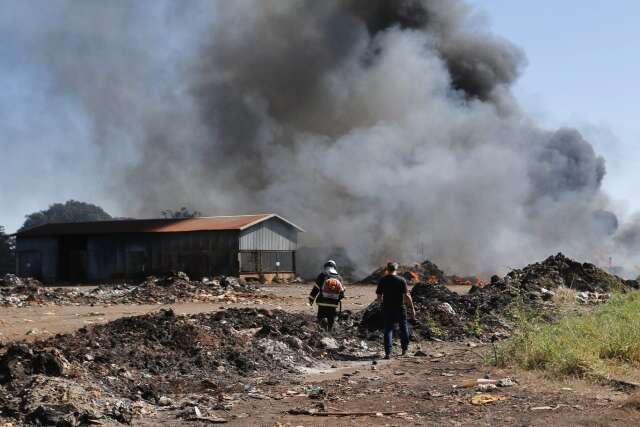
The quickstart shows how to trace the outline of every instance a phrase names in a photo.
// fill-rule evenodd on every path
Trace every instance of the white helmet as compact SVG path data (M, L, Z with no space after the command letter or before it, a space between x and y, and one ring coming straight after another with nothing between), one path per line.
M337 270L337 266L334 260L329 260L324 264L324 268L327 273L334 274L338 274Z

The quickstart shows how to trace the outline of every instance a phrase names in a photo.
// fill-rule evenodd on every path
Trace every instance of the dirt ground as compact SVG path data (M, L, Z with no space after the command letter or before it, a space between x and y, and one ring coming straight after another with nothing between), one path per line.
M234 408L217 415L228 420L229 426L402 426L514 426L640 426L640 417L635 399L626 392L578 381L557 382L531 373L490 368L484 363L481 356L488 348L481 347L471 348L463 344L439 343L424 343L419 346L428 356L399 357L390 361L375 361L343 362L300 377L298 381L268 386L260 386L251 394L237 394L230 398ZM487 392L506 399L477 407L470 400L479 393L473 388L456 387L469 380L486 377L497 379L509 377L518 381L515 386ZM292 410L301 412L317 409L333 413L362 413L357 415L323 417L290 414ZM169 413L160 413L159 418L140 425L185 425ZM307 391L317 386L326 393L322 399L310 398ZM416 350L418 345L412 344L412 351ZM390 416L382 412L396 412Z
M555 426L579 426L640 425L640 400L625 390L579 381L558 382L538 374L511 369L502 370L486 365L482 356L491 352L491 347L467 343L423 342L411 344L411 356L385 361L361 360L321 364L295 380L264 384L257 378L251 392L244 392L242 384L223 398L229 402L229 408L216 414L231 426L388 426L427 425L476 426L488 425ZM23 308L0 308L0 341L44 339L52 334L68 332L90 324L107 322L120 317L146 313L168 307L164 305L116 305L112 306L35 306ZM219 304L195 303L171 305L175 312L181 314L216 311L234 307L248 307L277 308L294 312L313 312L306 304L309 285L275 285L263 288L262 293L269 296L235 304ZM458 387L466 381L487 377L493 379L509 377L518 381L513 387L501 388L485 392L506 399L479 406L472 405L471 399L479 393L475 388ZM354 285L349 287L343 310L361 310L374 299L375 287ZM177 421L174 413L168 409L151 418L134 420L135 425L207 425L202 422ZM322 417L309 415L314 409L332 413L364 413L368 414ZM413 355L419 349L423 355ZM387 416L381 412L394 412Z
M279 309L295 312L315 312L307 304L307 296L312 286L311 284L293 284L291 285L270 285L262 288L255 299L236 303L185 303L144 305L128 304L124 305L64 306L49 305L14 308L0 307L0 342L5 342L24 339L29 340L44 338L56 334L70 332L83 326L111 321L121 317L139 315L170 307L178 314L190 314L223 310L229 308L253 307ZM350 285L342 309L357 311L367 307L375 298L375 287L370 285ZM454 285L453 290L462 293L467 291L467 287Z
M124 305L64 306L49 305L14 308L0 307L0 342L5 342L23 339L30 340L42 338L61 333L70 332L83 326L111 321L121 317L139 315L170 307L178 314L188 314L217 311L229 308L254 307L286 310L294 312L313 311L307 304L307 297L312 285L272 285L262 288L255 299L236 303L188 303L144 305L128 304ZM351 285L348 290L348 297L344 301L343 310L361 310L375 299L375 287L363 285Z

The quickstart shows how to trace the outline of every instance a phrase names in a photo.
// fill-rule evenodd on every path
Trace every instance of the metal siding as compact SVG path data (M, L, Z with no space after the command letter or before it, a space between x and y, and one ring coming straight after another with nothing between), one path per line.
M88 273L90 281L104 281L139 280L146 275L164 276L173 271L184 271L195 279L219 274L238 275L238 231L213 231L211 232L199 232L148 234L124 234L108 236L92 236L88 238L87 246L88 254ZM138 260L144 267L141 272L132 261L136 252L145 256Z
M55 281L57 275L58 253L58 243L56 238L26 238L18 237L16 240L16 251L19 257L20 252L26 252L30 251L39 252L41 255L42 280L48 282ZM17 275L21 275L20 270Z
M262 250L265 251L295 251L297 247L298 230L275 217L269 220L258 224L245 230L240 233L240 251L247 251Z

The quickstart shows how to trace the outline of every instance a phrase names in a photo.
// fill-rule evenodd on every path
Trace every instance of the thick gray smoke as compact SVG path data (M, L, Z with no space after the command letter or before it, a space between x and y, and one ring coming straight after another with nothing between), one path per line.
M488 32L462 0L205 0L184 2L60 1L19 6L32 20L13 30L29 52L29 60L45 67L51 81L48 97L70 103L76 119L88 130L81 136L94 144L107 197L118 203L124 215L152 216L179 201L211 214L276 211L307 228L306 243L317 246L344 247L363 271L389 258L410 262L426 256L450 271L469 273L501 271L562 250L571 255L602 262L614 249L617 218L607 211L608 201L600 188L605 172L604 161L575 129L543 130L520 111L509 90L525 66L524 53L507 41Z

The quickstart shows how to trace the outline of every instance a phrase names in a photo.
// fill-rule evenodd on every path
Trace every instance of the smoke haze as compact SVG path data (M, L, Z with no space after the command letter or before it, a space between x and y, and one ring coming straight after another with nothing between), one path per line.
M573 129L542 130L520 110L509 88L527 65L523 51L489 31L462 0L371 0L99 1L11 2L11 12L0 18L0 36L13 40L6 48L10 66L33 65L42 75L31 76L39 85L19 104L0 101L0 113L16 115L15 126L0 126L0 136L54 146L64 141L74 147L63 158L49 157L44 162L47 173L62 181L85 180L100 196L98 202L125 215L150 217L169 207L186 203L210 215L276 211L307 229L305 243L315 246L342 246L363 271L389 258L414 262L422 254L450 272L487 273L521 265L561 250L572 256L602 262L613 252L625 257L640 246L640 227L619 224L601 187L606 165L580 133Z

